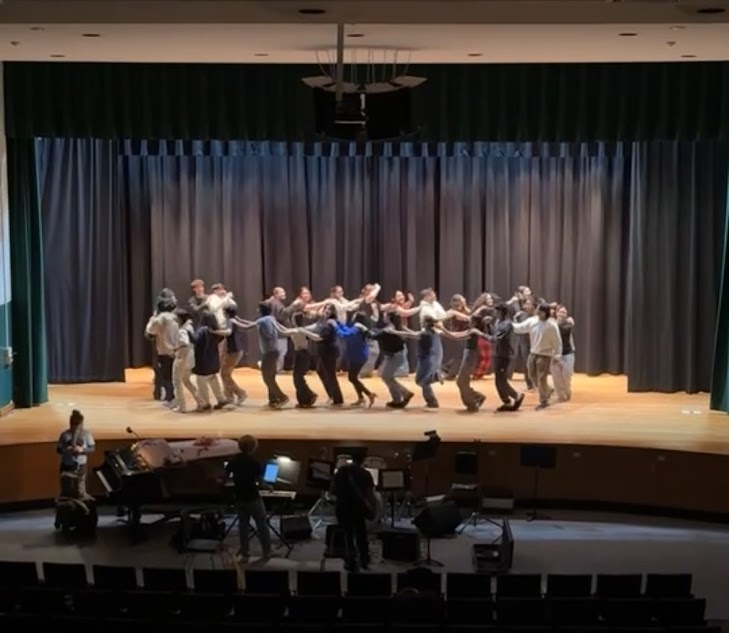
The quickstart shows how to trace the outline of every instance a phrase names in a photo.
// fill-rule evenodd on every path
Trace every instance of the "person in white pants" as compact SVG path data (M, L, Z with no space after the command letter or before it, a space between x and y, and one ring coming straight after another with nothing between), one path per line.
M562 341L562 354L559 361L554 361L551 365L551 371L553 382L559 401L565 402L570 400L572 396L571 383L574 370L575 349L574 346L573 333L574 321L569 315L567 308L563 305L559 305L556 310L556 319L559 329Z
M194 330L189 311L179 308L175 313L178 324L177 345L175 349L175 358L173 362L172 374L175 396L173 411L184 413L188 412L183 389L183 385L193 397L199 409L204 404L199 395L198 391L191 378L195 360L194 345Z

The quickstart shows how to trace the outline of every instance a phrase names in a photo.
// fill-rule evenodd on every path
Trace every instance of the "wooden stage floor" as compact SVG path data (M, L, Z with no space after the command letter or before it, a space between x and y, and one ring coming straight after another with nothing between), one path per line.
M475 440L503 443L541 443L614 446L698 452L729 455L729 415L709 411L707 394L627 394L625 376L575 377L573 402L556 404L544 411L535 411L536 396L528 393L521 412L495 415L494 408L499 404L491 377L473 384L489 398L480 413L463 412L455 383L435 386L442 408L435 410L423 408L421 397L411 378L402 381L418 393L407 411L393 411L385 408L386 390L378 377L364 381L380 398L372 410L347 407L335 409L322 405L310 410L297 410L293 406L277 411L267 409L259 372L249 369L236 370L236 379L250 394L245 406L208 413L177 414L151 399L151 369L128 370L126 383L98 383L50 386L50 403L37 408L16 411L0 421L0 445L55 442L60 431L65 427L72 408L83 410L89 428L98 440L124 439L127 425L144 437L188 438L202 435L235 437L248 432L262 439L353 441L416 441L426 430L437 429L444 441L464 442ZM281 387L292 396L294 392L290 374L280 377ZM354 399L351 387L344 377L339 378L347 401ZM324 390L313 373L308 381L322 395ZM521 380L513 381L517 389L523 386Z

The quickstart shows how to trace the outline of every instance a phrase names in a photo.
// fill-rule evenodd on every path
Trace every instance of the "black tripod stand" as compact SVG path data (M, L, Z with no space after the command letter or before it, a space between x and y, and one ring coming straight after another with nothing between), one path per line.
M444 567L443 563L437 560L432 558L431 551L431 547L432 539L429 532L425 533L421 530L421 534L426 537L426 555L424 559L419 560L416 564L417 566L434 567ZM425 467L425 488L426 500L427 500L429 488L429 463L426 462Z
M551 520L550 516L541 513L537 511L539 488L539 480L541 468L540 466L534 466L534 476L532 500L532 510L528 511L526 517L526 521L529 522L536 520Z
M424 442L417 444L413 452L412 462L420 461L424 462L425 470L425 475L424 480L426 504L430 490L429 480L430 462L435 456L439 445L441 441L436 431L430 431L425 434L428 439ZM430 533L425 533L421 532L426 539L426 555L424 559L419 560L416 564L417 566L436 567L444 567L443 563L433 558L431 554L431 538Z

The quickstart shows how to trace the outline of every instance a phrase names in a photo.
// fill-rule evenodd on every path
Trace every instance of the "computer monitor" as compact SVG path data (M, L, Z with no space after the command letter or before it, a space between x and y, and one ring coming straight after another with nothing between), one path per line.
M381 491L396 491L405 490L407 487L407 480L406 471L401 469L383 469L379 471L379 478L377 481L377 488Z
M275 462L278 466L277 485L280 487L286 487L292 489L298 489L301 467L301 462L293 460L288 457L280 456L275 459Z
M321 490L329 490L334 473L334 463L330 461L315 459L309 459L307 465L307 474L306 485L310 488Z
M264 484L273 486L277 483L279 471L279 466L277 462L268 462L265 464L264 471L262 480Z

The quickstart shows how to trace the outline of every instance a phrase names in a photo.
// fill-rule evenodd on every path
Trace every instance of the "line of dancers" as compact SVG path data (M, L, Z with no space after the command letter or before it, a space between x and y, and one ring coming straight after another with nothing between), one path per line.
M416 395L397 379L408 372L407 340L415 340L417 348L415 379L427 408L439 408L435 385L454 378L466 411L479 412L487 397L474 388L472 380L492 370L500 403L496 412L518 411L525 397L509 383L516 367L525 372L527 391L538 391L537 411L548 407L555 395L560 402L572 399L571 380L574 367L573 321L565 306L538 299L527 286L521 286L506 302L493 293L483 293L470 307L462 295L454 295L447 310L441 305L433 288L422 289L418 305L412 295L398 290L388 302L379 302L380 285L367 283L355 300L346 299L341 285L333 287L328 298L315 302L308 287L301 287L294 301L288 304L285 289L277 287L259 303L256 319L241 318L234 296L220 283L214 284L209 295L202 280L193 280L187 307L180 307L172 290L163 288L157 299L156 308L144 331L155 347L155 396L177 412L188 412L184 392L192 394L198 412L243 405L248 395L234 380L233 371L243 356L245 332L258 330L261 375L268 392L268 406L281 409L291 401L276 382L291 342L294 354L293 378L297 408L312 408L318 400L306 377L314 365L331 407L345 405L337 374L343 360L356 397L353 406L373 406L378 398L361 380L362 373L371 373L376 359L380 357L379 375L390 396L386 407L404 410ZM460 360L444 362L444 341L460 347ZM415 330L407 327L408 319L418 316L419 325Z

